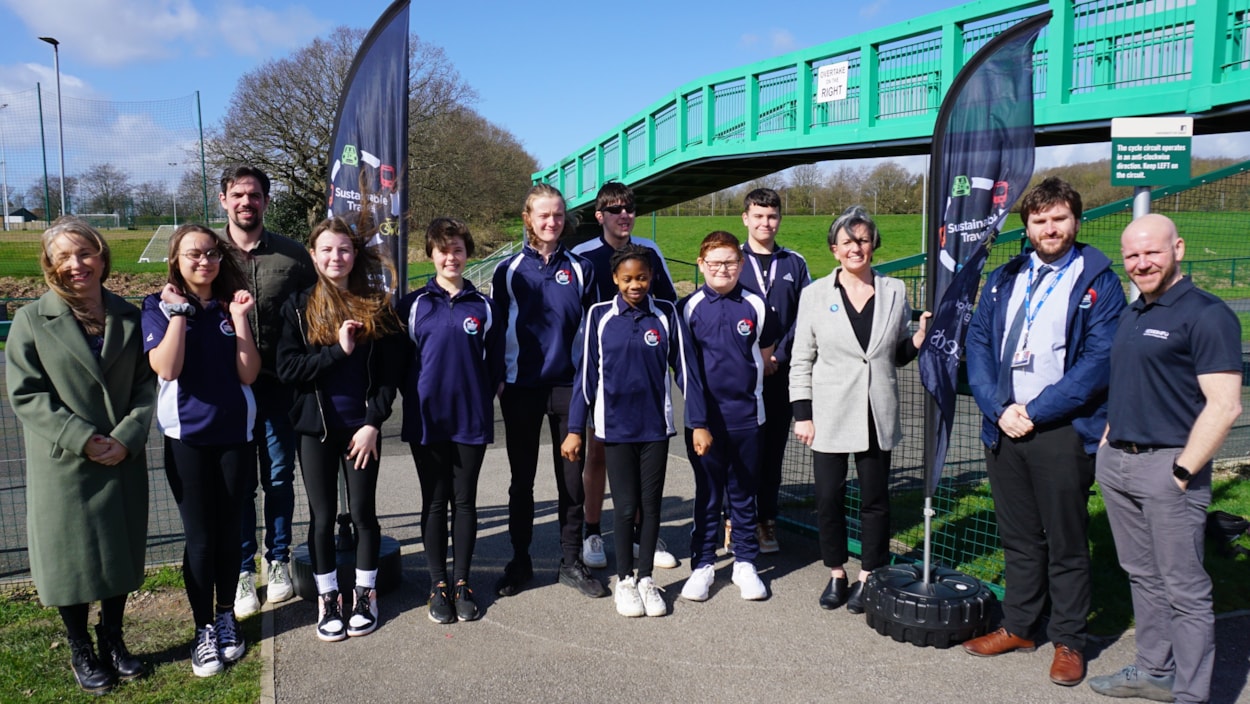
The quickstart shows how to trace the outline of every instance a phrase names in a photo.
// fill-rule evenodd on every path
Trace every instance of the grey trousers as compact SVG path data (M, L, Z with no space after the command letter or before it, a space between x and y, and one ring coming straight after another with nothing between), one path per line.
M1211 581L1203 566L1205 513L1211 498L1211 472L1209 466L1190 482L1184 493L1177 486L1170 470L1181 448L1170 448L1132 454L1105 445L1097 451L1096 475L1101 487L1121 566L1129 576L1135 619L1138 669L1156 676L1175 675L1173 691L1176 702L1207 702L1214 665L1214 623Z

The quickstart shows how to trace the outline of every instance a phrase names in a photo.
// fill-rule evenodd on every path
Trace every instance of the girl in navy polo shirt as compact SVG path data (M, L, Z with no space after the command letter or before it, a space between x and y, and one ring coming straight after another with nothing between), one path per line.
M424 288L408 293L398 308L411 342L409 371L403 387L404 411L402 439L410 444L420 481L423 501L421 527L432 587L428 617L441 624L478 619L479 612L468 583L477 530L477 484L486 448L494 440L494 396L501 390L503 377L503 327L492 311L493 302L462 277L464 265L475 249L469 228L457 219L439 218L431 221L426 234L426 252L435 265L436 275ZM452 588L447 580L448 504L452 506L454 565Z
M380 428L391 412L401 368L399 325L384 282L395 277L392 265L366 244L368 238L340 218L332 218L315 225L310 236L310 253L318 273L318 283L287 300L282 309L283 324L277 350L278 379L296 388L291 420L297 433L300 464L310 507L311 562L318 593L317 638L330 642L374 632L378 621L376 581L381 534L376 512ZM355 587L352 612L345 620L337 577L335 537L338 477L341 463L348 490L349 506L357 537Z
M764 599L768 594L753 564L760 550L756 529L757 515L756 496L762 455L765 412L763 393L765 364L781 334L776 316L765 299L739 284L743 253L736 238L730 233L715 230L704 239L697 264L707 283L677 304L688 330L704 395L711 445L700 442L696 431L686 428L687 448L696 483L691 544L692 574L681 591L683 599L706 601L714 576L717 535L724 496L728 495L728 513L732 523L733 580L746 600Z
M593 408L595 435L605 443L606 466L614 502L614 539L618 579L615 597L617 612L624 616L664 616L668 608L652 578L654 554L658 539L669 439L675 432L672 411L672 369L686 399L686 427L693 428L696 442L709 443L702 393L692 367L685 327L674 304L649 296L651 269L647 248L628 244L611 256L612 273L619 292L612 300L593 305L579 334L581 355L574 384L567 434L560 451L569 462L579 460L588 412ZM641 510L637 580L634 575L633 554L635 512Z
M185 586L195 622L196 636L192 652L193 673L207 678L245 655L245 643L235 621L233 606L237 577L241 493L247 476L257 470L252 437L256 405L250 386L260 372L260 358L246 317L255 305L228 245L206 227L190 224L180 227L171 238L168 260L168 282L160 292L144 298L142 323L145 351L149 352L149 364L158 376L157 425L165 437L166 473L183 523L186 543L183 567Z

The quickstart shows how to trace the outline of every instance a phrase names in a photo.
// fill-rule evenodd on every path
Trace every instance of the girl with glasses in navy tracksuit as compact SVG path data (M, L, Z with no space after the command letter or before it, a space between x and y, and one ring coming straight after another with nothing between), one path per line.
M675 433L672 410L672 370L686 400L686 424L702 442L708 442L702 392L692 368L685 327L674 304L648 295L652 273L647 248L628 244L613 255L610 264L619 293L611 300L592 306L579 333L580 355L569 416L569 433L561 447L562 456L571 461L579 460L588 413L593 410L595 434L605 445L607 471L614 502L614 539L618 579L615 597L617 612L624 616L664 616L668 608L652 578L653 558L658 539L669 440ZM634 579L633 549L636 511L640 511L638 579Z
M409 369L403 388L404 412L402 439L409 443L419 477L423 499L421 525L431 584L428 618L439 624L476 620L480 614L468 582L477 533L477 486L486 448L494 439L494 399L503 385L503 325L492 312L493 301L462 276L465 263L474 253L474 241L466 224L453 218L437 218L428 225L425 251L435 265L436 276L421 289L409 293L398 306L407 330ZM449 588L446 564L449 504L452 510L453 585Z
M318 598L317 638L330 643L374 632L378 621L376 582L381 535L376 509L381 424L390 416L402 366L400 328L385 282L394 272L390 262L366 244L368 238L341 218L330 218L316 225L309 237L310 251L319 278L312 287L294 295L283 305L281 334L277 351L277 371L280 381L296 388L291 418L297 434L300 464L310 508L310 554ZM340 465L344 473L351 517L356 530L355 581L352 612L345 616L337 578L335 534Z

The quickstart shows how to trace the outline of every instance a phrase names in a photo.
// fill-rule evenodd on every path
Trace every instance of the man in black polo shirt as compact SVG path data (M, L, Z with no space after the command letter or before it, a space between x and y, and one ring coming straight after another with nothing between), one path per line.
M1121 236L1124 269L1142 295L1125 309L1112 348L1107 430L1097 455L1096 468L1121 566L1129 575L1135 616L1137 653L1135 663L1114 674L1089 679L1090 687L1102 695L1182 702L1207 702L1214 663L1214 625L1211 581L1203 566L1204 528L1211 495L1211 459L1240 414L1241 353L1239 320L1222 300L1199 289L1179 271L1185 247L1171 219L1153 213L1133 221Z

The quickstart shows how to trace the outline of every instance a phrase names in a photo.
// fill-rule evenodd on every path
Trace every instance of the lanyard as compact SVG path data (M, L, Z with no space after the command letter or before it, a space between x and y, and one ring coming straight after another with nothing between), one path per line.
M1058 269L1047 288L1038 301L1036 306L1030 312L1030 303L1032 299L1032 289L1034 281L1034 273L1036 268L1030 267L1025 293L1025 297L1022 303L1025 313L1025 328L1022 343L1022 349L1028 350L1028 338L1033 322L1041 308L1064 275L1075 257L1069 256L1063 267Z
M771 285L775 280L776 274L778 249L774 249L767 279L760 267L757 257L749 251L745 252L747 258L750 262L762 294L767 299ZM747 250L746 245L743 250Z

